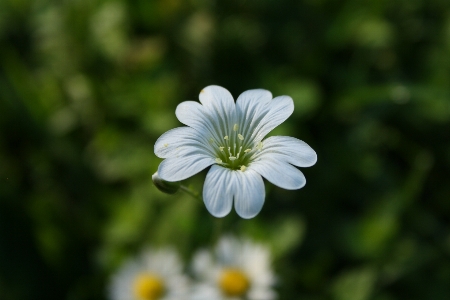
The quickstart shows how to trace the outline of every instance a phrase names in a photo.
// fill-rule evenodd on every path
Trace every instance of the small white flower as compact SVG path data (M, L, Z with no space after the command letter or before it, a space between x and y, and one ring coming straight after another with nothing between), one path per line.
M110 300L172 300L187 299L188 287L188 278L182 274L182 265L180 260L175 251L171 249L161 249L155 251L147 250L137 259L131 260L125 263L112 278L108 291Z
M276 294L273 288L275 282L275 278L270 266L270 253L268 249L260 244L256 244L248 240L241 240L231 237L224 237L219 242L213 253L203 250L197 253L193 259L193 272L202 282L196 285L191 299L196 300L271 300L276 299Z
M269 91L260 89L247 91L241 94L235 103L229 91L219 86L208 86L200 92L199 98L201 103L190 101L181 102L176 109L176 115L180 122L188 126L172 129L162 135L155 143L155 153L158 157L166 159L159 165L158 174L162 179L171 182L184 180L212 165L206 177L203 192L203 199L209 212L216 217L222 217L228 214L234 204L237 213L243 218L252 218L260 212L264 203L265 193L262 176L275 185L287 189L300 189L306 184L305 176L296 167L308 167L314 165L317 159L315 151L303 141L291 137L275 136L263 140L268 133L287 119L292 113L294 108L293 101L289 96L280 96L273 99Z

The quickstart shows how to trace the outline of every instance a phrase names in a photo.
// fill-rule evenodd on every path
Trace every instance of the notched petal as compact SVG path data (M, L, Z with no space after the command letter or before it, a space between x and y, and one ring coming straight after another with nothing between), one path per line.
M237 118L243 133L244 133L244 136L250 136L255 127L256 127L267 112L269 107L269 104L272 99L272 95L270 91L265 90L261 89L256 89L243 92L238 98L236 102L236 106Z
M184 101L177 106L175 113L179 121L184 124L195 129L200 130L206 127L209 122L207 119L204 107L199 103L195 101Z
M224 136L226 131L230 129L236 122L236 108L234 100L232 96L229 91L222 87L213 85L205 88L200 92L199 99L203 105L207 114L214 120L215 124L215 128L220 131L220 135Z
M208 172L203 189L203 200L208 211L214 216L220 218L229 214L231 210L236 186L236 177L232 173L233 171L214 164Z
M247 115L247 114L257 110L259 106L263 106L267 104L271 101L272 97L272 93L270 91L261 89L256 89L252 90L249 90L242 93L238 98L236 102L236 105L241 113Z
M236 188L236 192L234 202L235 209L238 215L243 218L248 219L255 217L261 210L263 206L265 199L265 194L264 183L262 177L258 173L253 170L245 170L244 172L234 171L238 179L238 187Z
M192 128L186 127L177 127L179 128L172 129L163 134L155 143L154 149L155 155L161 158L167 158L172 157L179 156L183 153L190 152L196 152L206 154L211 153L211 149L209 149L208 144L204 136L200 135L197 131Z
M230 92L226 89L222 87L215 85L211 85L206 87L200 92L199 97L200 102L207 108L213 108L220 107L228 109L233 108L235 105L234 100Z
M201 154L191 154L189 155L185 155L178 157L174 157L168 158L161 162L158 168L158 174L163 180L172 182L184 180L198 173L215 162L211 157Z
M281 160L292 164L299 167L309 167L313 165L317 162L317 154L308 144L303 141L293 137L281 136L273 136L268 138L263 141L264 146L262 150L258 155L259 158L263 159L267 157L274 159Z
M253 139L259 140L263 139L266 135L276 127L281 124L293 113L294 109L294 104L292 98L288 96L279 96L270 101L267 113L264 116L254 130L252 136Z
M254 170L273 184L285 189L289 190L293 190L302 188L306 183L306 179L302 172L295 167L288 163L283 161L278 161L271 158L264 158L251 163L248 168Z

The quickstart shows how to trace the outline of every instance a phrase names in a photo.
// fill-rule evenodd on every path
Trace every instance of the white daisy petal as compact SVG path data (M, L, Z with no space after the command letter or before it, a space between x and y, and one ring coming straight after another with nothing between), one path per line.
M239 254L237 250L236 252L236 247L239 246L239 241L238 241L234 238L230 236L225 236L220 239L220 240L216 246L216 255L218 259L219 259L225 264L234 265L232 264L237 262L236 261L237 257L240 257L240 252Z
M252 135L252 139L258 140L262 140L269 132L282 123L293 113L294 107L293 101L291 97L287 96L280 96L275 98L269 102L269 109L268 111L256 127Z
M158 168L158 174L161 179L171 182L176 181L180 181L188 178L198 173L207 167L215 163L214 159L204 154L196 153L192 153L189 155L185 155L178 157L173 157L167 158L163 161L161 163Z
M189 286L189 279L182 272L183 267L181 261L175 251L171 248L166 248L155 251L147 248L140 257L125 262L112 277L110 285L108 289L109 299L116 300L128 300L149 298L148 291L145 287L150 285L154 288L150 292L159 299L163 300L188 299L191 293Z
M188 153L196 150L200 153L205 154L209 154L213 155L207 141L203 136L199 135L197 131L192 128L186 127L180 127L168 131L161 136L156 142L154 148L155 155L161 158L166 158L170 157L179 156L181 152L184 153Z
M257 244L247 239L239 239L229 236L222 236L210 254L212 264L204 265L194 269L194 275L200 281L194 288L194 297L190 299L203 300L209 300L213 299L230 300L246 299L251 300L269 300L276 299L277 295L273 288L275 281L269 281L260 277L275 277L271 269L271 263L270 252L268 248L262 244ZM215 273L206 277L199 275L207 272L202 267L208 270L215 270ZM249 259L254 262L250 265L246 263ZM259 255L263 253L268 255Z
M280 161L275 160L270 157L263 157L265 158L254 162L248 168L256 171L270 182L275 185L288 190L300 189L306 184L306 180L302 172L293 166L288 163Z
M235 173L238 178L238 187L237 185L234 201L235 210L240 217L247 219L252 218L258 214L261 210L264 203L265 195L264 183L261 176L253 170L249 169L243 172L239 171L235 171Z
M207 209L214 217L224 217L231 211L233 200L233 196L235 192L237 181L233 173L234 171L227 169L217 165L213 165L206 176L203 192L203 199Z
M202 249L197 251L197 252L192 259L192 270L196 275L198 277L203 278L201 279L208 278L213 272L214 263L213 265L213 259L209 251L205 250L206 249Z
M303 141L292 137L282 136L273 136L268 138L263 141L263 147L261 152L256 157L263 159L265 156L283 160L296 166L301 167L307 167L311 166L315 164L317 160L317 155L315 151L307 144Z
M277 296L275 292L272 289L264 287L262 288L255 288L249 291L248 298L250 300L272 300L277 298Z

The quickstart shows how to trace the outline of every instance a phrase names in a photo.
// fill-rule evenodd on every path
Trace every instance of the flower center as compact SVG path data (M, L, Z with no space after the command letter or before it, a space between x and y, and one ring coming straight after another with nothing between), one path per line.
M229 135L224 136L221 140L217 141L211 137L210 142L216 150L216 163L223 166L233 170L238 170L245 171L249 163L250 163L255 152L262 149L262 142L256 143L252 142L247 139L239 132L239 128L238 124L234 124L233 129L229 131Z
M165 292L165 288L164 283L161 278L153 274L149 273L144 273L137 276L134 283L134 292L137 299L144 300L157 300L161 298Z
M248 276L241 271L242 270L230 268L223 270L219 280L219 285L223 293L227 296L231 297L236 296L236 297L245 295L248 290L250 286L250 282Z

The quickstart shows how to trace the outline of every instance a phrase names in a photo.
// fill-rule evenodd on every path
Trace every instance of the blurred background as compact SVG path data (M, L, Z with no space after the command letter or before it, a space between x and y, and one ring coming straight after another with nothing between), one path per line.
M187 263L196 249L212 245L222 233L246 236L271 246L279 299L340 300L450 299L450 2L446 0L301 0L129 0L0 0L0 300L43 299L106 299L105 291L111 275L125 258L138 252L145 245L174 245ZM264 88L276 95L289 95L295 100L295 113L272 134L294 136L307 142L318 154L318 164L303 170L308 184L299 191L286 191L266 183L267 197L262 212L252 220L242 220L234 212L220 220L210 216L203 204L185 194L165 195L152 186L151 177L161 160L152 153L155 140L164 132L180 125L175 116L175 107L184 100L197 100L200 89L211 84L223 85L236 97L247 89ZM201 192L205 171L185 183Z

